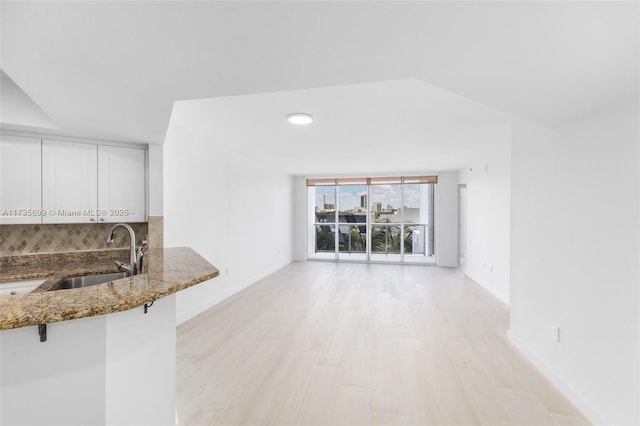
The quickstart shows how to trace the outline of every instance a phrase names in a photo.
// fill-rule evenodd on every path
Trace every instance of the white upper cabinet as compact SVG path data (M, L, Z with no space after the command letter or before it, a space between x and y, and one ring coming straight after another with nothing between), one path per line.
M146 222L146 155L144 149L99 145L98 150L98 199L99 221L104 222Z
M97 145L42 140L42 207L48 214L43 217L43 223L88 223L97 221Z
M128 147L48 140L3 135L0 139L0 224L32 224L136 222L147 221L146 170L146 149L142 147Z
M42 214L41 205L41 150L40 139L35 139L2 135L0 141L0 224L24 224L41 223Z

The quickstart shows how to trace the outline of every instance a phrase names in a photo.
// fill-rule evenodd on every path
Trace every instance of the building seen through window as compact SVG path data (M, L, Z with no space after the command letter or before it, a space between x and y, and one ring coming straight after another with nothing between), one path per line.
M370 178L354 184L342 184L337 179L334 184L309 185L309 200L313 200L313 221L310 225L313 231L309 234L313 243L310 247L309 258L326 258L379 261L430 262L433 255L433 229L429 227L433 214L434 183L406 183L403 178L390 178L380 182Z

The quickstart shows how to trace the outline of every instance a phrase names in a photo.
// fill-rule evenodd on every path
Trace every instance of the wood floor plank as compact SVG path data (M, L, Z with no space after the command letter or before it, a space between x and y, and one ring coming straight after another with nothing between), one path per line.
M331 424L335 407L334 401L340 396L337 394L339 382L340 368L336 367L318 364L310 372L311 378L306 389L297 414L295 423L302 425L318 425Z
M316 262L298 262L287 266L180 326L177 338L177 404L181 425L485 425L586 425L590 423L506 340L509 312L503 304L455 269L418 266Z
M468 396L471 405L474 409L480 424L488 426L497 426L502 425L506 426L516 424L515 420L511 418L503 406L497 394L496 384L487 376L485 370L473 364L467 363L461 363L456 366L459 376Z
M521 390L505 389L501 389L499 397L503 407L514 421L514 424L525 426L558 426L557 418L547 411L535 396L530 392Z
M367 425L371 423L369 402L370 398L370 390L363 388L344 385L340 385L337 390L336 398L333 405L332 416L329 424L349 426L350 425Z

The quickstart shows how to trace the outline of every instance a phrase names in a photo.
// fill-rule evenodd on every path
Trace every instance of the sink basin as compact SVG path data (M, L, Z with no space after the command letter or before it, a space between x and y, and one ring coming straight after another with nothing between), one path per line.
M69 289L82 288L104 283L127 277L129 275L125 272L119 272L117 273L100 274L78 277L68 278L55 285L51 290L56 290Z

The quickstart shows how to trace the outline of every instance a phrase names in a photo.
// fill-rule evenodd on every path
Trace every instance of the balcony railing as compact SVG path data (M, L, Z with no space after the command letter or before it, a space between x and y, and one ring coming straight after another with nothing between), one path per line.
M424 224L405 224L404 229L404 236L403 238L405 243L404 248L404 255L426 255L427 245L428 226Z
M335 253L335 224L315 224L315 253Z
M427 255L427 244L428 224L407 224L403 227L397 223L371 223L370 254L384 254ZM338 252L343 253L367 253L367 224L341 223L337 225L337 237L336 233L336 225L332 223L315 223L315 253L335 253L336 237L338 241Z
M404 231L402 234L400 224L371 224L371 254L400 254L402 249L405 255L424 255L426 252L426 247L427 225L421 224L408 224L404 226Z
M366 224L347 224L341 223L339 226L339 237L338 244L340 253L366 253L367 241Z

